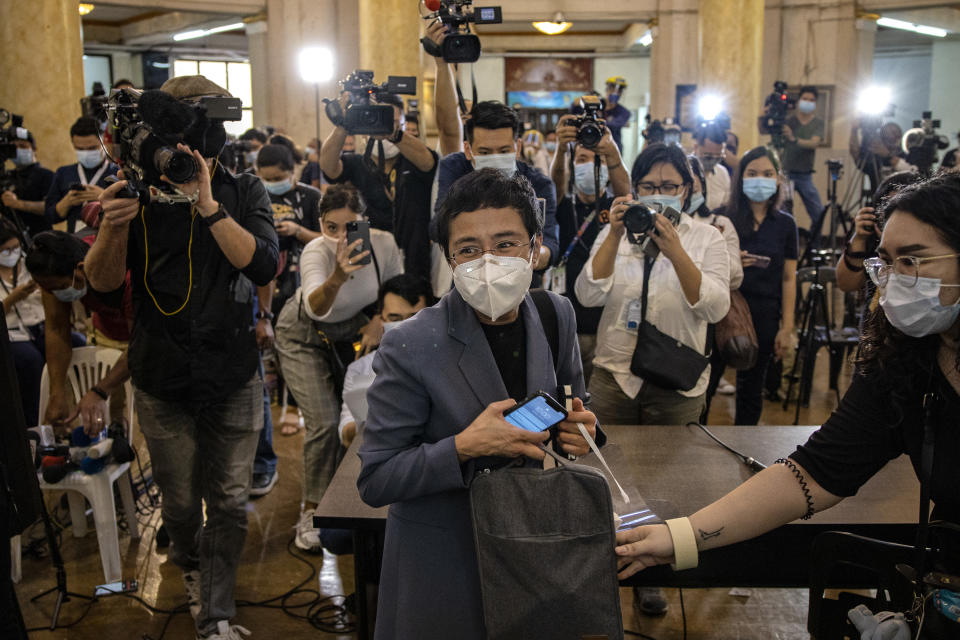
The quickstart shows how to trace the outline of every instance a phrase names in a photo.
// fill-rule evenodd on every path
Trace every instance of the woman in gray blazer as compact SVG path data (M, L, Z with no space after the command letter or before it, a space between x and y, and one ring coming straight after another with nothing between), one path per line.
M494 169L469 173L452 187L435 221L437 238L452 263L455 287L435 307L427 308L386 335L373 362L377 378L368 392L368 419L360 449L362 468L357 484L364 501L374 506L389 505L375 636L382 639L485 638L479 579L467 488L476 471L504 464L509 459L525 455L525 464L540 466L545 453L537 446L548 438L548 432L532 433L508 424L501 414L515 403L507 391L532 393L542 389L553 395L559 385L572 384L575 408L560 426L559 442L566 452L583 456L589 450L575 423L582 422L596 435L595 416L582 408L584 389L573 308L566 298L550 294L558 319L559 349L556 369L537 309L528 293L534 255L539 255L542 220L537 213L535 195L526 179L509 177ZM519 339L515 349L504 351L502 340ZM511 370L509 357L518 357Z

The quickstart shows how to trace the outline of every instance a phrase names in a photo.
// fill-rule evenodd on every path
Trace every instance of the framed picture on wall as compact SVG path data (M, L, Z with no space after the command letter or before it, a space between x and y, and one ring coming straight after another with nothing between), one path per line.
M588 58L536 58L506 57L505 62L505 78L506 104L520 108L553 109L565 109L576 99L592 88L593 74L592 60Z
M696 126L697 109L696 98L697 85L693 84L676 85L675 111L674 118L676 123L680 126L683 131L688 132L693 131Z

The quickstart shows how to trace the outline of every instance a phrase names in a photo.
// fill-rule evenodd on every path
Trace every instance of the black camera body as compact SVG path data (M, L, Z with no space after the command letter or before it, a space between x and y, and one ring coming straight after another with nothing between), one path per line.
M578 103L580 115L570 123L578 129L576 139L579 145L592 150L599 144L606 132L605 120L603 118L603 103L597 96L583 96Z
M83 116L95 118L99 123L105 123L108 117L107 112L108 96L101 82L93 82L91 95L83 97L80 101Z
M356 70L340 82L341 89L350 94L350 103L342 113L331 120L339 119L350 135L391 135L394 131L394 106L390 104L373 104L371 100L380 100L382 96L402 94L416 95L416 76L389 76L387 82L378 85L374 83L374 72L367 70ZM335 111L339 110L339 102L327 101L328 116L331 109Z
M481 43L476 35L469 33L469 24L502 24L502 14L501 7L497 6L474 7L471 0L442 0L436 16L448 28L448 33L441 47L442 58L449 63L473 63L479 59L481 52ZM465 28L466 32L461 32L461 28Z
M200 150L204 157L214 157L220 153L226 139L223 121L240 119L242 103L240 99L227 97L203 97L191 102L180 101L161 91L143 91L127 88L115 92L109 97L107 110L120 147L119 159L128 183L124 197L136 197L145 205L151 202L171 203L195 201L196 195L183 194L175 185L188 183L196 178L199 168L193 155L176 147L179 142ZM174 185L161 179L165 175Z
M4 161L13 160L16 156L16 140L28 140L28 132L23 126L23 116L12 114L5 109L0 108L0 170L2 170Z
M932 167L938 159L937 151L945 149L949 146L949 139L937 133L937 129L941 127L941 120L932 118L932 111L923 111L921 120L913 121L913 127L904 134L902 140L902 147L906 155L906 161L917 167L920 174L929 175Z
M680 223L681 213L672 207L660 207L634 201L627 203L628 207L624 214L623 220L629 242L639 246L646 255L652 259L656 258L661 251L651 237L657 233L655 227L655 215L659 213L668 219L675 228Z
M777 80L774 84L774 91L766 99L764 105L767 109L766 115L761 118L760 125L761 132L772 136L773 145L778 148L783 146L782 130L786 123L788 112L796 107L796 100L788 95L786 82Z

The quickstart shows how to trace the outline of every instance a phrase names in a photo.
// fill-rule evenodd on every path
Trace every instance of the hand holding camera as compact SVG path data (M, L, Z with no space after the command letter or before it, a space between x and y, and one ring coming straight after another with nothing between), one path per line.
M101 226L110 227L124 227L130 223L140 210L140 201L135 198L120 197L119 193L127 187L128 182L122 178L103 191L99 197L102 213ZM122 170L117 177L123 177Z
M622 238L626 230L624 222L625 214L627 210L634 202L634 197L630 195L618 197L614 199L609 213L610 235L618 239Z
M191 180L183 183L177 183L165 174L161 175L162 181L176 187L183 193L189 196L196 196L196 208L203 218L212 215L219 209L219 205L212 196L211 177L208 167L199 151L193 150L185 144L179 142L177 149L186 154L190 154L196 165L196 169Z
M872 236L879 237L880 235L876 225L876 216L874 207L863 207L857 213L855 219L855 233L852 242L859 240L865 243L867 238Z
M578 129L575 123L577 116L570 114L565 114L558 121L555 131L557 135L557 143L558 149L566 150L568 144L576 141Z

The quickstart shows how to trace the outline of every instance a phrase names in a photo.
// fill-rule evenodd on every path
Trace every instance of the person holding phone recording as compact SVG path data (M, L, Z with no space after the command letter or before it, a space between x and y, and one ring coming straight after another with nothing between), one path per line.
M755 425L759 421L763 407L762 390L767 368L772 358L780 359L793 343L796 296L796 278L798 254L798 235L796 222L791 215L780 210L779 205L783 180L778 157L774 151L766 147L755 147L741 159L734 181L726 214L733 222L739 235L744 275L740 290L748 304L758 339L758 358L753 368L737 373L736 413L734 423L740 425Z
M341 453L337 429L340 405L338 394L346 364L375 347L383 334L382 320L373 311L381 283L404 271L399 250L391 233L374 229L369 231L369 247L360 239L347 242L348 223L363 222L364 204L356 189L346 185L331 185L319 206L322 235L308 243L300 259L302 285L284 306L277 320L276 345L284 378L303 415L305 428L304 459L303 509L297 525L296 545L303 550L321 551L319 535L313 526L312 515L335 471ZM353 344L359 332L362 347L359 353L354 352Z

